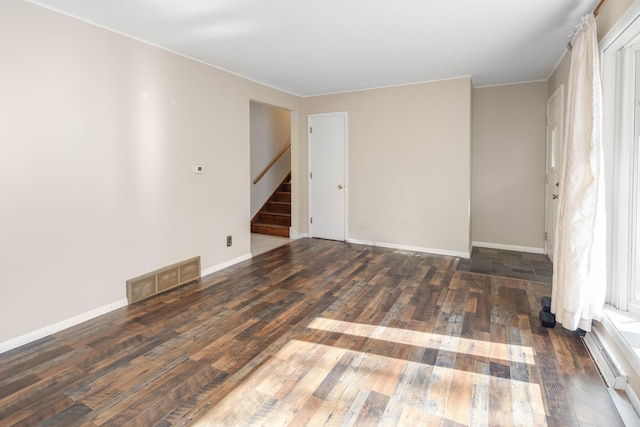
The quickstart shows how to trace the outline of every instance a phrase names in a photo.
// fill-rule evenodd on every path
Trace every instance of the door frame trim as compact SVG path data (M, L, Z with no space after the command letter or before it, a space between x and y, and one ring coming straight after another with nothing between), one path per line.
M311 163L311 157L312 151L309 142L310 138L311 118L316 117L343 116L344 120L344 206L344 235L342 241L347 241L348 234L349 202L348 194L349 190L348 167L349 163L348 154L349 141L348 137L349 131L348 111L337 111L339 112L317 113L307 114L307 192L308 196L307 201L307 219L308 233L309 237L313 238L313 227L311 220L313 214L312 205L313 196L311 179L309 175L309 171Z
M561 84L546 101L546 111L547 123L545 133L546 133L545 166L545 175L546 179L545 192L545 235L548 236L549 228L549 219L552 202L549 198L550 190L554 184L549 181L549 155L550 143L549 118L549 106L554 99L559 97L561 114L560 123L560 130L559 140L562 147L556 147L556 168L559 168L564 149L565 104L564 84ZM544 244L544 253L549 256L549 239L545 239ZM557 232L557 221L554 230L554 236L549 237L554 239ZM555 253L555 242L554 244L554 255Z

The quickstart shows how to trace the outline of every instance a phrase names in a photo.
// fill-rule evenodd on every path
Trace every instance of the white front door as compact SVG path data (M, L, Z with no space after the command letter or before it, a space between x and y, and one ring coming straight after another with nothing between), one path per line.
M545 251L548 256L553 260L554 254L554 242L556 230L556 223L558 204L558 200L560 177L560 158L562 153L563 143L564 97L563 88L562 84L547 101L547 121L546 178L546 204Z
M309 235L313 237L344 241L346 237L346 171L347 112L340 113L312 114L308 118L309 127L308 131L309 151Z

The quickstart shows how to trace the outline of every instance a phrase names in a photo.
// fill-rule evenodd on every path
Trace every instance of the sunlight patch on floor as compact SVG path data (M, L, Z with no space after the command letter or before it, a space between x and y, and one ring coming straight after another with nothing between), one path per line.
M408 361L293 339L282 347L277 354L199 420L197 426L260 424L265 425L319 425L331 424L353 425L371 410L372 402L378 402L378 412L373 412L377 425L426 425L447 420L466 425L489 425L489 408L496 391L504 398L510 394L510 407L501 408L520 425L546 425L545 410L541 390L538 384L513 380L489 375L488 363L476 362L476 369L472 372Z
M401 344L432 348L494 359L498 359L511 362L525 363L531 365L535 364L533 347L484 341L458 337L428 333L411 330L341 321L323 318L315 318L308 327L315 329L389 341Z

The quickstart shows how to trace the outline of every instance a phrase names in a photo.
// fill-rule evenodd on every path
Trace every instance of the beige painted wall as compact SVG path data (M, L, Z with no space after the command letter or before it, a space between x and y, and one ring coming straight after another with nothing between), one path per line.
M563 91L566 99L567 92L566 94L569 73L570 63L570 55L567 51L564 55L551 76L548 81L548 94L547 98L550 98L554 93L560 86L560 85L564 85Z
M474 244L480 241L482 246L531 248L531 250L543 251L545 218L544 203L545 179L545 145L547 82L528 83L481 88L475 88L473 105L472 210L472 240Z
M4 0L0 5L0 200L0 253L3 274L0 292L0 343L125 299L125 279L200 254L204 270L247 256L250 250L249 125L250 98L296 111L300 98L259 85L216 69L19 0ZM204 164L206 173L198 176L192 173L193 164ZM233 235L235 244L227 249L224 236ZM293 144L297 146L300 138L296 128Z
M348 152L348 239L371 242L462 253L468 253L470 218L471 82L469 78L464 78L415 85L305 98L304 109L309 113L347 111L349 119Z

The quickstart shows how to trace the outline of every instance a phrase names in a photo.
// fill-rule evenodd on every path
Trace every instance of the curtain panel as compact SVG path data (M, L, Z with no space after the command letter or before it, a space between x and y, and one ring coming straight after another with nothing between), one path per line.
M595 18L592 13L582 19L572 39L571 61L568 85L564 153L562 160L554 264L551 311L556 315L556 320L566 328L572 330L579 329L590 331L592 320L601 320L606 290L606 256L605 235L606 231L604 185L604 169L601 126L602 116L600 70Z

